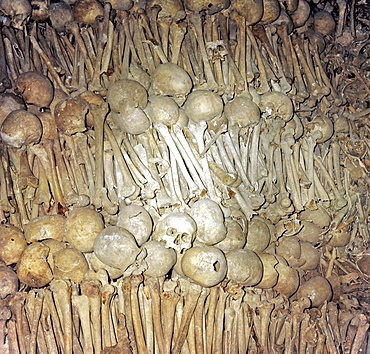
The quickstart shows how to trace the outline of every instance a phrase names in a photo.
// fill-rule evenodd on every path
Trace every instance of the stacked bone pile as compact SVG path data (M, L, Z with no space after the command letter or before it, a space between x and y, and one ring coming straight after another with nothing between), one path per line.
M370 275L367 184L370 165L368 131L369 64L367 4L340 0L331 3L269 0L259 1L113 1L84 0L59 2L16 0L2 0L0 34L0 152L0 261L0 351L7 353L190 353L355 353L368 351L369 295L367 286Z

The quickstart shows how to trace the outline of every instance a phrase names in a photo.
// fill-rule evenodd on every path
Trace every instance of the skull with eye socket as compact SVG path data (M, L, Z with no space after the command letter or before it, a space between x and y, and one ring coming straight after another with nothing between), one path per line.
M192 247L196 232L196 224L192 217L186 213L180 212L172 212L164 217L163 219L158 222L154 231L153 235L153 239L161 242L165 243L166 247L175 249L177 252L181 253L186 250Z

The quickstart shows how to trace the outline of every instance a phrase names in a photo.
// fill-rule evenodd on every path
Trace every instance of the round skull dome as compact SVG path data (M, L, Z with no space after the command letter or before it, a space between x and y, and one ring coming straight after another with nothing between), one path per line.
M230 279L245 286L253 286L257 284L261 281L263 273L263 266L262 262L256 253L252 251L248 250L234 250L226 253L226 257L228 268L227 276Z
M19 109L11 112L7 116L3 122L0 128L0 136L3 141L10 146L17 148L20 148L24 145L31 145L39 142L42 135L42 124L39 118L35 115L23 109Z
M224 216L222 211L219 205L215 202L209 199L201 199L193 204L190 210L190 214L196 222L197 227L197 231L196 240L207 245L213 245L225 239L226 235L226 228L224 222Z
M175 264L177 258L175 250L171 248L167 248L164 243L156 241L151 241L144 243L143 247L146 251L147 255L145 260L147 264L147 268L144 272L145 275L153 277L158 277L165 276L172 268Z
M148 95L146 89L138 82L134 80L127 79L123 79L115 82L108 87L107 97L106 99L110 106L111 110L118 113L125 110L129 107L133 108L138 107L142 109L146 107L148 100Z
M286 122L293 118L294 109L293 104L291 100L288 96L281 92L274 91L272 92L268 92L261 95L261 99L259 105L259 107L264 114L263 114L266 118L273 119L281 119Z
M242 127L253 127L259 123L260 119L260 111L257 105L250 99L244 96L238 96L231 101L227 102L224 109L224 113L229 123L233 125L236 124Z
M153 222L151 217L147 210L143 207L135 204L131 204L120 209L118 216L117 225L129 231L135 238L139 246L148 240L152 232L153 226Z
M68 216L65 222L65 238L71 245L73 247L82 252L92 252L94 248L94 241L97 236L104 227L104 223L102 217L100 213L90 208L86 207L87 208L77 208L71 211Z
M184 274L191 279L200 285L206 287L211 287L216 285L222 281L225 277L227 272L227 262L223 252L215 247L211 246L204 246L200 247L193 247L185 252L181 260L181 267Z
M100 260L102 262L112 267L125 271L129 266L135 262L141 250L138 246L133 235L128 231L118 226L109 226L102 230L95 239L94 244L94 250L95 254Z
M157 95L163 95L172 97L175 99L184 100L191 90L193 85L190 75L181 67L173 63L163 63L158 66L155 70L152 76L152 86L153 92Z
M88 264L83 254L79 251L73 248L65 248L60 250L53 254L54 264L54 279L67 279L71 280L75 282L81 282L89 268Z
M208 121L221 116L223 109L223 102L220 96L214 92L206 90L198 90L192 92L187 98L186 102L184 104L184 108L185 112L190 119L195 122L198 122L202 120Z

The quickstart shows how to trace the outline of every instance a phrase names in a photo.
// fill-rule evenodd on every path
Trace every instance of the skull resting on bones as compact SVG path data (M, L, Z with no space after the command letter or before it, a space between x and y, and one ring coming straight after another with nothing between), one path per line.
M14 27L18 29L21 29L23 25L26 20L31 14L32 9L29 0L20 0L16 1L12 0L0 0L0 11L10 18Z
M168 248L172 248L181 253L184 250L186 250L192 247L193 240L194 240L197 227L195 222L193 218L189 215L185 213L181 212L172 212L159 221L153 234L153 239L159 241L164 242Z

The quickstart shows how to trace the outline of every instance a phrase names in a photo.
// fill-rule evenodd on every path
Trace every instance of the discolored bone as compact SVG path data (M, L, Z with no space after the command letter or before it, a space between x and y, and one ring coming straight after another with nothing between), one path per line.
M71 286L69 282L64 280L53 280L50 284L51 289L55 298L59 305L61 310L61 319L63 331L63 346L64 352L72 354L73 350L73 344L72 340L73 336L72 308L71 301Z
M43 306L47 309L47 313L50 318L48 318L46 323L52 324L52 328L48 327L49 331L53 331L55 334L55 339L57 346L61 351L64 350L64 342L62 324L63 319L61 317L58 313L55 302L53 298L53 294L51 290L47 289L44 294L44 298L45 306ZM58 306L59 308L59 303Z
M186 338L189 328L190 323L202 290L202 287L196 284L192 283L185 279L182 283L182 289L185 293L185 302L182 315L177 337L176 337L174 341L174 345L171 353L175 354L179 354L185 342Z
M290 91L292 87L288 82L284 74L280 60L275 51L266 33L264 25L256 24L253 28L253 33L257 36L264 47L267 53L272 64L272 69L278 81L281 91L286 94Z
M98 280L90 280L88 281L83 281L81 284L81 293L87 297L89 305L90 316L92 331L93 346L95 352L100 352L102 347L102 330L101 307L101 301L102 303L101 293L102 283Z
M3 25L1 23L0 26L0 94L11 87L11 82L7 72L7 65L6 56L3 38L2 29Z
M78 316L80 320L80 322L83 338L82 346L84 353L94 353L93 345L91 329L91 325L88 296L84 295L72 295L72 302L73 306L77 309Z
M221 38L225 44L225 48L227 52L228 56L228 61L230 69L235 79L236 93L244 92L245 88L245 81L234 61L233 56L232 58L230 44L228 40L227 27L227 18L225 17L223 13L219 12L217 15L218 25L220 31L221 37Z
M262 94L267 92L271 90L270 89L267 79L267 75L263 60L259 50L257 42L254 36L252 31L249 26L246 26L246 29L248 37L251 42L252 47L255 55L259 72L259 76L256 83L257 85L256 89L259 94ZM248 57L247 58L247 62L251 62Z
M163 16L159 16L157 19L157 27L158 25L161 41L160 40L161 46L161 48L163 51L165 57L167 58L169 57L168 53L169 45L169 37L170 27L173 20L171 16L170 15L167 15Z
M203 68L205 75L208 89L213 91L217 91L218 85L215 80L213 72L208 59L205 45L204 40L202 27L201 16L199 13L193 13L189 15L190 26L194 33L196 37L199 48L200 53L203 63Z
M147 353L147 346L145 340L143 329L143 325L140 311L138 295L139 287L143 280L143 274L136 275L130 276L131 282L131 306L133 321L133 325L135 333L136 342L137 342L138 353Z
M185 34L187 30L187 23L185 22L178 22L180 23L173 22L170 27L171 50L171 59L170 61L175 64L178 64L182 43L184 39Z
M90 78L92 78L94 73L94 69L90 58L84 42L82 37L81 36L79 27L77 22L76 21L66 22L66 29L72 33L78 45L78 47L80 51L85 62L86 67Z
M116 287L110 284L105 284L101 290L101 298L102 302L101 307L101 315L102 337L102 348L103 348L115 345L117 342L114 331L112 318L111 313L111 305L113 297L116 292Z
M165 349L165 345L163 329L161 320L161 316L163 312L161 305L160 292L160 287L159 280L156 278L149 277L145 279L145 283L149 290L152 301L152 312L153 320L152 318L154 329L155 337L159 353L161 354L166 352Z
M42 289L38 291L32 291L27 294L28 298L33 297L34 299L34 305L32 309L31 316L33 316L29 319L30 329L30 335L28 347L29 353L36 353L37 349L42 350L40 347L42 342L40 338L40 332L38 335L38 331L40 324L40 319L43 306L43 302L44 298Z
M173 338L174 330L174 326L175 314L176 306L180 298L179 294L176 293L176 289L178 285L177 281L172 280L164 281L163 291L161 295L162 309L162 320L164 340L164 345L165 353L171 353L171 346Z
M50 310L46 304L46 300L45 299L45 304L42 309L41 317L40 321L41 325L41 329L43 332L45 339L47 350L48 353L53 354L57 354L58 352L58 347L53 328L53 323L52 323ZM50 290L44 290L46 291L44 292L48 291Z
M213 347L212 348L213 342L214 328L216 308L217 307L218 299L220 288L219 286L214 286L216 287L211 287L208 300L208 307L206 316L205 320L207 324L206 326L205 341L206 353L208 354L212 353Z
M30 39L33 46L45 63L50 73L57 84L62 91L69 95L69 92L60 78L59 74L58 73L55 69L53 65L48 57L41 48L37 41L35 37L31 36L30 35Z

